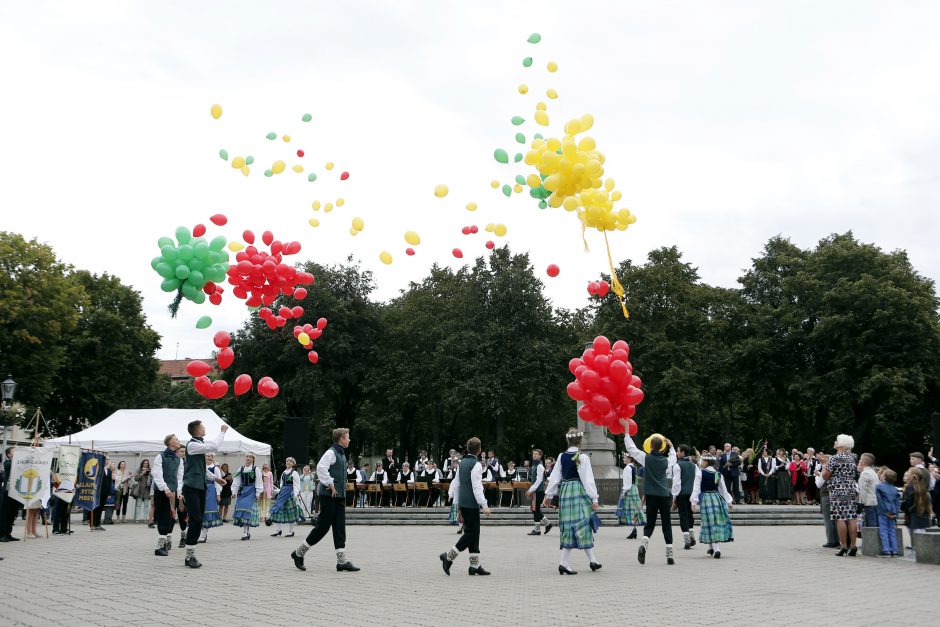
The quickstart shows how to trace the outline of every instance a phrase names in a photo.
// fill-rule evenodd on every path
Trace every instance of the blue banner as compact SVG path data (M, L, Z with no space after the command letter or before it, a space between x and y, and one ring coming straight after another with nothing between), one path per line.
M95 509L98 505L99 488L104 474L104 468L105 458L104 454L86 451L81 454L78 467L78 475L76 483L73 504L89 511Z

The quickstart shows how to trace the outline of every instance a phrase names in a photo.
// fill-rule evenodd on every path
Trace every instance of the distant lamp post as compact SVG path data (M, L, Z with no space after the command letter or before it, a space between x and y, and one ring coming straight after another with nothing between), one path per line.
M13 380L11 375L8 374L7 379L0 384L0 391L2 391L2 403L4 409L10 407L12 404L17 386L17 383Z

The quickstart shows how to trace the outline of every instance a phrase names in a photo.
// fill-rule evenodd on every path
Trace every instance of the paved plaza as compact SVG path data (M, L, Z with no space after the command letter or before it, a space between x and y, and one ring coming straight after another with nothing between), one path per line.
M922 623L934 606L940 569L904 559L835 558L831 550L820 548L824 534L821 526L740 527L719 561L709 558L701 544L691 551L677 550L678 564L666 566L662 535L655 534L646 566L636 563L637 541L627 541L625 527L603 527L597 537L596 553L604 568L591 574L584 555L576 551L571 564L580 574L564 578L557 573L558 535L527 537L528 527L482 527L482 559L492 577L468 577L466 553L459 557L449 578L443 574L437 555L457 540L453 526L349 526L348 554L361 573L337 573L330 537L307 553L307 572L296 571L288 555L310 527L300 527L296 539L271 538L269 527L256 528L250 541L240 542L240 529L228 525L211 531L209 543L196 549L204 568L194 570L183 568L184 551L175 547L168 558L152 556L157 532L141 524L114 525L94 534L78 525L73 536L0 544L0 625L155 625L199 623L209 625L426 625L431 626L561 624L604 625L665 625L714 621L718 618L781 622L795 621L857 626ZM23 535L19 521L13 535ZM192 617L193 607L204 613Z

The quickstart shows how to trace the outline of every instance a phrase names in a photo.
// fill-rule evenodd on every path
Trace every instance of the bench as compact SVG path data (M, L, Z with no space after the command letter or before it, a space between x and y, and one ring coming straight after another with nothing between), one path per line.
M940 565L940 528L925 529L923 533L915 533L911 534L912 540L912 545L917 563Z

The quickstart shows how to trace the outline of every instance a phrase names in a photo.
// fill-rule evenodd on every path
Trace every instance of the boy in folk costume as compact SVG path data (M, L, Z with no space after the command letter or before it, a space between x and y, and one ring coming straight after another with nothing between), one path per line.
M636 480L636 474L637 470L632 457L625 453L624 455L623 482L621 494L617 507L616 513L620 523L634 526L632 531L626 539L637 539L637 525L645 525L646 519L643 509Z
M233 519L233 525L243 527L242 541L250 540L250 528L260 526L260 502L263 497L264 486L261 469L255 466L255 456L249 452L245 458L245 464L237 470L233 477L232 492L236 501Z
M544 502L546 481L544 465L542 461L543 452L539 449L534 449L532 453L532 464L529 469L529 480L531 485L526 494L532 500L531 505L531 509L533 513L534 527L528 534L537 536L542 534L541 529L541 525L545 520L545 535L549 532L553 525L550 521L546 521L544 513L542 511L542 500Z
M703 469L696 469L691 501L693 509L700 512L700 539L702 543L710 545L707 553L717 559L721 557L721 542L733 542L733 532L729 514L732 507L733 499L725 484L722 475L716 470L717 458L711 455L703 455L702 460L705 465Z
M549 506L555 494L559 494L559 514L558 518L561 554L558 570L560 575L574 575L578 573L570 569L569 559L572 549L583 549L589 560L589 566L593 573L603 566L598 562L593 551L594 542L592 522L593 512L599 509L598 496L593 475L590 459L587 455L582 455L579 449L583 433L571 427L565 437L569 446L559 457L551 472L543 506Z
M649 442L651 451L648 455L638 448L629 434L629 423L624 419L619 420L624 427L626 452L644 468L644 493L646 500L646 512L647 522L644 528L644 533L638 552L638 561L644 565L650 537L655 529L658 515L662 517L662 529L666 545L667 565L675 564L672 542L671 511L672 498L671 487L672 470L677 460L675 451L670 441L657 434L652 435ZM668 456L662 452L668 448Z
M689 551L696 543L692 530L694 522L691 499L694 487L694 483L698 469L691 456L692 450L688 444L680 444L677 451L677 462L673 469L672 495L674 498L684 542L684 549Z
M168 556L168 552L172 547L172 534L175 523L174 509L183 484L183 463L176 451L180 448L179 440L173 433L165 437L164 441L166 449L154 458L152 475L154 487L153 499L154 507L154 516L158 532L158 547L153 553L157 556Z
M491 575L481 566L479 545L480 531L480 509L488 517L491 513L485 498L482 483L483 468L477 456L481 450L481 441L474 436L467 441L467 453L460 462L456 475L451 485L451 491L458 506L463 523L464 533L455 546L439 556L445 573L449 576L454 559L465 549L469 549L470 556L469 575Z
M302 544L290 554L295 566L301 570L306 570L304 563L304 556L309 549L320 541L331 528L337 561L335 570L355 572L361 570L347 560L345 548L346 541L345 524L345 476L346 461L345 450L350 444L349 429L339 428L333 430L332 436L333 444L321 457L316 468L321 506L316 525Z
M294 524L304 517L297 499L300 493L301 483L300 476L295 469L296 463L294 457L287 457L285 461L285 469L281 475L280 486L276 501L272 506L266 522L267 527L277 522L278 528L270 537L281 536L283 532L282 525L286 522L288 534L284 537L294 537Z
M188 514L188 524L186 536L186 554L184 565L190 568L198 568L202 565L195 557L195 547L201 534L206 495L206 453L218 451L228 429L228 425L222 424L219 433L214 440L208 442L204 441L206 430L202 422L194 419L188 425L188 431L191 438L185 446L186 462L184 472L182 492Z

